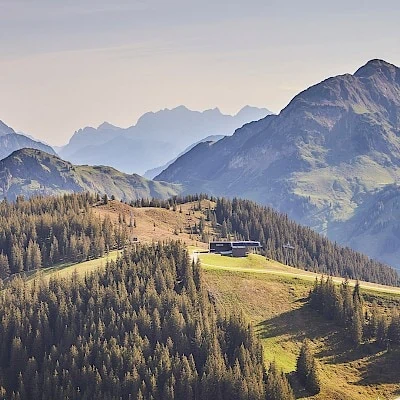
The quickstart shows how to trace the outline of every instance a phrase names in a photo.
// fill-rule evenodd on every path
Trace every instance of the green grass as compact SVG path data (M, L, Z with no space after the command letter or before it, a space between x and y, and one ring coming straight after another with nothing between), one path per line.
M288 373L295 371L296 367L297 357L297 348L295 352L291 351L293 346L289 346L282 338L278 337L270 337L262 340L263 347L263 351L264 359L268 361L274 360L279 367L283 372Z
M271 274L285 277L290 280L299 279L313 282L316 278L320 278L321 274L311 272L296 268L291 267L272 260L268 260L261 255L251 254L247 257L242 258L238 258L213 254L199 254L199 258L201 262L203 269L208 270L222 270L234 272L243 272L255 274ZM360 282L360 286L363 291L370 293L378 292L400 297L400 288L387 286L366 282ZM344 278L336 277L332 280L337 284L341 284ZM356 282L350 280L349 285L354 286Z
M223 256L216 254L209 254L205 253L199 255L200 260L204 268L219 268L233 270L238 272L242 271L257 272L259 273L275 271L290 271L291 268L276 261L272 261L267 259L263 256L255 254L250 254L246 257L237 257Z
M65 278L70 276L76 271L80 277L106 265L107 261L116 260L118 256L121 252L120 250L114 250L107 255L103 257L79 263L66 263L58 264L52 267L43 269L39 272L27 276L27 282L39 276L43 277L47 279L51 276L55 276L61 278Z
M321 378L323 389L319 395L311 398L320 400L389 399L395 398L398 392L398 364L399 350L389 353L383 352L372 344L366 344L354 349L347 339L347 333L331 321L327 321L308 307L305 302L314 280L303 276L304 271L298 270L298 276L284 274L292 268L280 264L270 267L266 260L254 255L245 259L237 259L215 255L201 254L200 259L209 266L203 265L205 282L209 291L222 309L232 313L242 311L252 324L262 343L266 365L275 360L277 364L285 373L292 374L295 369L296 362L302 342L306 337L310 339L315 354L321 365ZM399 300L399 296L387 293L380 294L376 289L367 291L370 298L381 299L383 308L394 299ZM295 384L297 398L310 398Z

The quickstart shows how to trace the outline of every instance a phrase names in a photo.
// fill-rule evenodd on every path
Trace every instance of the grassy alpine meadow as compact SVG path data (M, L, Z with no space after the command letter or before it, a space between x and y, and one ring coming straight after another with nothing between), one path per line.
M31 281L37 278L43 278L47 280L51 277L64 278L71 277L75 272L78 276L83 277L87 274L100 268L104 268L108 261L115 261L122 252L121 250L113 250L104 256L92 260L86 261L79 263L61 263L49 268L44 268L39 271L35 271L26 277L27 282Z
M270 261L259 255L252 254L245 258L235 258L210 254L199 254L208 290L215 299L227 312L242 311L251 323L262 341L264 352L264 360L267 366L273 361L290 377L298 398L333 399L394 399L399 391L397 371L400 370L398 351L388 352L380 350L372 344L366 343L356 348L349 342L345 331L341 330L332 322L324 319L307 305L308 296L317 275ZM309 339L320 366L322 390L317 396L309 397L296 382L295 375L296 363L302 342L305 338ZM393 304L400 305L400 295L393 287L393 293L379 292L380 286L372 286L368 283L361 289L367 305L376 300L380 306L383 313ZM336 283L343 281L339 278Z

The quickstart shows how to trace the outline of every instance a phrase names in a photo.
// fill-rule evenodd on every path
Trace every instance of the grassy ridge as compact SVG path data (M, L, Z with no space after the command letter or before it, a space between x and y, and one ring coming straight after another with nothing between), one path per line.
M27 281L30 281L38 277L48 279L53 276L60 278L66 278L72 276L75 272L81 277L88 273L100 268L104 267L108 261L115 261L121 252L120 250L109 251L109 254L99 258L79 263L65 263L59 264L49 268L44 268L29 275L27 275Z
M201 254L200 259L203 263L204 275L210 292L227 311L242 310L253 325L261 338L264 348L264 355L267 363L273 360L288 374L292 376L302 340L307 337L311 339L314 351L321 364L323 390L315 399L394 399L399 389L397 371L400 366L398 361L399 355L397 351L388 354L377 349L372 345L364 345L355 350L348 342L345 332L338 330L336 325L325 320L311 310L305 303L316 276L312 274L305 276L303 271L265 260L260 256L252 255L245 259L237 259L215 255ZM368 297L378 299L383 308L391 304L400 304L400 293L380 293L380 287L363 287L362 292ZM308 398L299 386L295 388L298 398Z
M219 255L211 254L200 254L199 257L201 261L203 268L207 270L211 270L215 269L224 270L235 272L242 272L262 274L273 274L295 278L313 282L317 278L321 275L287 266L275 261L266 259L262 256L253 254L245 258L224 257ZM400 288L381 285L368 282L361 282L360 284L363 289L367 291L383 293L398 294L400 297ZM341 278L333 278L335 283L339 284L344 280ZM354 286L356 281L350 279L350 285Z

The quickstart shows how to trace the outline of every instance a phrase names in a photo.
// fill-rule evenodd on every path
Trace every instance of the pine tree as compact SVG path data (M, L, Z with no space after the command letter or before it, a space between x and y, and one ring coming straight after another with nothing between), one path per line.
M321 389L320 375L319 368L318 364L315 358L313 358L311 369L307 378L307 380L306 387L309 392L315 395L319 393Z
M3 252L1 252L0 255L0 279L4 279L8 277L10 275L10 271L8 259L7 255L3 254Z
M377 330L379 317L379 310L376 302L374 299L371 310L371 314L368 325L368 332L367 337L370 339L376 338L377 334Z
M221 237L223 238L227 238L228 234L228 230L226 221L224 220L221 227Z
M320 389L320 384L319 371L318 366L310 347L309 341L306 338L303 342L297 362L296 372L300 381L311 394L315 394L319 393Z
M13 243L11 251L10 268L12 273L18 273L24 270L23 257L22 251L21 249L17 243Z
M387 335L388 339L392 345L400 345L400 316L398 311L397 310L393 310L392 312L391 321L388 327Z
M278 369L275 362L272 362L268 371L266 383L266 394L268 399L273 400L294 400L295 398L293 391L285 375L280 371Z
M351 323L350 331L352 340L355 345L360 345L362 341L363 335L363 314L361 309L361 305L359 300L358 297L355 297L354 302L354 309L352 318Z
M378 321L377 328L376 339L378 344L382 347L383 347L386 345L387 333L387 323L385 319L385 317L380 317Z

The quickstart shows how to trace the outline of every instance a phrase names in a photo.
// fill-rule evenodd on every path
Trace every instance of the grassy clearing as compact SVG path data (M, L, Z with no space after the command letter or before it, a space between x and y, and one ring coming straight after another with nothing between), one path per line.
M243 272L259 274L275 274L283 277L294 278L313 282L322 275L287 266L275 261L266 259L260 255L252 254L244 258L237 258L217 255L215 254L198 254L204 269L209 270L217 269L235 272ZM368 282L360 282L360 286L365 292L374 293L378 292L393 295L400 296L400 288L396 287L391 287ZM333 278L333 281L338 284L343 283L343 278ZM350 279L349 284L355 286L356 281Z
M45 279L49 279L51 275L60 278L65 278L71 276L76 271L79 276L83 276L87 273L89 273L97 269L105 266L107 262L112 260L116 260L118 256L121 252L120 250L114 250L107 255L103 257L88 261L73 264L71 263L59 264L53 267L42 269L41 271L31 275L27 278L27 282L38 277L42 277Z
M301 343L306 337L310 339L315 353L321 364L323 391L314 399L393 399L399 394L398 373L400 366L398 351L388 354L377 349L372 345L365 345L355 350L349 345L345 332L338 330L334 324L326 321L306 306L306 298L315 278L303 277L303 271L297 270L300 276L295 276L291 268L278 263L272 263L255 254L245 259L237 259L215 255L199 254L204 267L204 276L208 289L220 305L229 312L241 310L252 323L263 344L265 360L267 364L273 360L288 374L293 374ZM381 300L385 304L399 297L385 292L381 297L377 290L369 290L370 296ZM306 394L298 386L296 390L297 398L307 398Z

